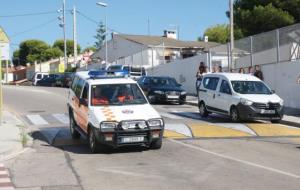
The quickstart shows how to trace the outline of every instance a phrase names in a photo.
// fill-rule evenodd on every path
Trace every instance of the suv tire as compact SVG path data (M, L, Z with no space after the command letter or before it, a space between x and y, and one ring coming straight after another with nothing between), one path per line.
M72 113L68 114L70 115L70 125L69 123L70 127L70 133L72 138L75 139L79 139L80 137L80 133L76 130L76 126L77 126Z
M162 146L162 137L159 137L161 138L155 141L150 144L150 149L156 150L154 149L160 149Z
M198 108L199 106L199 112L201 117L205 118L206 117L210 114L209 113L207 110L204 102L200 102L197 104L199 104Z
M103 152L107 150L105 145L102 144L97 141L95 134L95 132L92 127L89 127L88 139L89 143L88 142L89 146L89 147L92 153L94 153Z
M236 107L232 107L230 110L230 117L233 122L239 122L240 120L239 113Z

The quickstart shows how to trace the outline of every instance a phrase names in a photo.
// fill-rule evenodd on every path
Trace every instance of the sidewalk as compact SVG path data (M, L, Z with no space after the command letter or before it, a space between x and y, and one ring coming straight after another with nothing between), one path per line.
M0 126L0 162L19 153L19 152L23 150L23 144L27 141L29 140L26 133L24 137L24 135L22 135L22 127L24 127L24 125L16 116L9 112L5 110L4 109L2 118L2 123Z
M281 122L283 124L289 125L293 126L298 127L300 128L300 110L291 109L287 108L286 110L285 108L285 114ZM186 104L194 106L198 106L198 98L195 96L187 96L186 99Z

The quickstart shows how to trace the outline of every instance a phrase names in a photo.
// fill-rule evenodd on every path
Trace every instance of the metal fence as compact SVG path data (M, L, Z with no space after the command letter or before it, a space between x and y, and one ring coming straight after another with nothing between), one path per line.
M234 41L234 62L231 66L236 69L241 68L257 65L275 63L297 60L300 59L300 24L297 24L267 32L245 38ZM212 55L224 55L228 57L228 63L229 61L229 44L225 44L209 49Z

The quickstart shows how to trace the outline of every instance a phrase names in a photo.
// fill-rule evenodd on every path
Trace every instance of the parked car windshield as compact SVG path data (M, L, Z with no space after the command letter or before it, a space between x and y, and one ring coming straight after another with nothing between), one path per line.
M103 85L94 85L92 86L91 97L91 105L93 106L114 105L124 105L139 104L143 104L147 103L147 102L143 94L137 84L107 84Z
M232 86L234 91L241 94L272 94L271 90L262 82L260 81L232 81Z
M150 84L156 86L178 86L178 84L174 78L160 78L156 77L158 78L151 78L150 80Z

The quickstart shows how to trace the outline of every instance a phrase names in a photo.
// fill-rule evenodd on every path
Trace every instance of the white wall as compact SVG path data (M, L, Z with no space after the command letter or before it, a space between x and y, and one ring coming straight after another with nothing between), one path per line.
M148 75L165 76L169 76L174 77L177 81L178 82L183 85L183 87L188 93L192 94L196 94L195 84L196 80L196 73L201 61L205 62L203 63L208 63L206 54L201 54L203 55L198 55L193 57L180 60L177 60L173 62L161 65L158 66L152 69L151 68L147 70L148 74Z
M298 59L298 61L270 64L262 65L262 70L264 75L265 81L271 88L272 89L276 91L276 95L277 93L284 101L285 106L293 108L297 108L300 109L300 86L297 82L299 76L300 78L300 62Z

